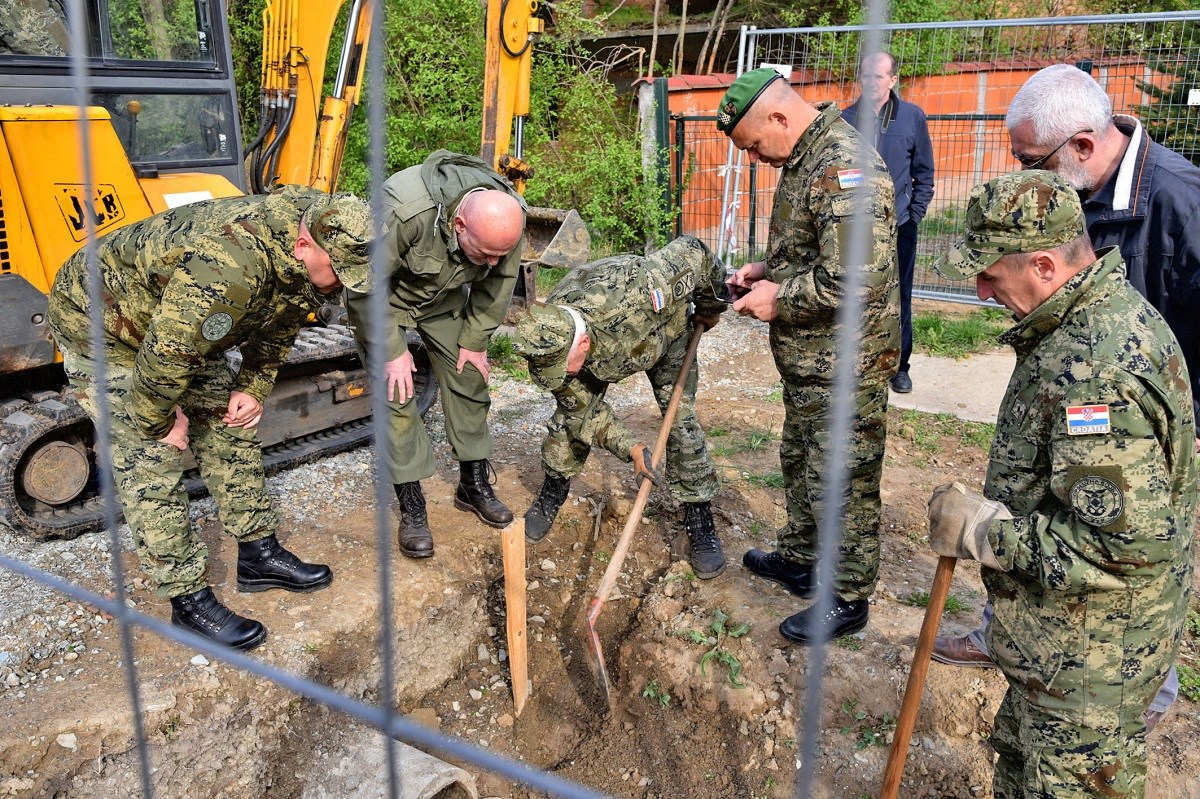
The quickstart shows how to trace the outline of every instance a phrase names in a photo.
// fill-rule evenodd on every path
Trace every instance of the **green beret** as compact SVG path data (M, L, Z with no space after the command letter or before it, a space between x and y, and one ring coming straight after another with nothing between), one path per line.
M330 256L332 266L342 285L358 293L370 292L372 281L370 267L370 244L374 235L372 216L367 202L349 194L338 194L320 198L304 212L303 221L314 243Z
M531 379L545 390L554 391L563 385L566 379L567 360L571 343L574 339L575 325L568 313L555 305L534 305L517 323L513 340L514 350L528 361Z
M950 251L946 259L935 264L935 269L942 277L953 280L965 280L977 276L1006 254L1029 253L1053 249L1076 239L1086 232L1085 221L1077 192L1055 173L1044 170L1027 170L1003 175L972 188L966 211L964 239Z
M770 67L763 67L745 73L738 77L723 96L717 112L717 129L729 136L751 106L769 85L783 76Z

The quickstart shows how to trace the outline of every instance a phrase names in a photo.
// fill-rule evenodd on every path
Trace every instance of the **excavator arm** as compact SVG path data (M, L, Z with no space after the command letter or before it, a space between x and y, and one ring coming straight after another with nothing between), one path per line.
M348 13L332 92L321 101L327 57L339 13L347 0L319 2L295 0L270 0L263 12L263 48L260 99L260 128L256 139L247 148L253 192L265 192L278 185L291 183L306 184L328 192L335 189L354 106L359 102L374 0L353 0Z

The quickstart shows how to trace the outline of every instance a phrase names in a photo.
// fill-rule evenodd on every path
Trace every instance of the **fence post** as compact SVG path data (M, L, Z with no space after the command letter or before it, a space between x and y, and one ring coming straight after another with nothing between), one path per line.
M683 211L682 206L684 186L684 180L683 169L686 138L684 117L675 117L676 128L675 151L675 201L674 205L675 227L675 233L676 237L683 235Z
M663 211L672 210L672 202L669 159L670 145L670 114L667 78L655 78L654 83L655 113L655 124L657 147L655 159L657 180L660 191L660 203ZM669 216L661 220L658 233L665 237L670 235L671 228ZM674 217L682 209L675 209ZM677 222L675 235L679 235Z

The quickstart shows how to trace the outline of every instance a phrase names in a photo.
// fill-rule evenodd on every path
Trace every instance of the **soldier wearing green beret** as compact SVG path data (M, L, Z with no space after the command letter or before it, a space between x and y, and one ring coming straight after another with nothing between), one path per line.
M229 611L213 594L206 576L207 549L189 522L187 493L183 485L183 451L190 447L218 508L224 529L238 540L237 590L312 591L330 584L333 574L327 566L305 563L281 545L276 536L279 518L268 497L257 431L265 399L304 319L344 286L364 290L370 286L368 245L373 232L367 204L349 195L330 196L308 188L289 187L276 194L204 201L164 212L104 236L96 243L103 297L89 296L86 252L77 252L59 269L49 301L49 321L77 398L93 419L98 421L102 389L108 400L114 480L144 569L157 584L157 594L172 601L172 623L234 648L252 649L267 637L262 624ZM99 387L89 314L101 313L107 385ZM242 368L234 374L224 352L240 346Z
M473 513L485 524L502 528L514 518L491 486L493 442L487 422L490 405L487 344L504 317L519 276L525 202L510 184L478 158L440 150L430 155L425 162L392 175L382 187L386 230L381 244L389 264L385 281L390 290L384 341L370 342L369 298L366 293L347 291L347 310L366 363L369 349L383 347L389 412L385 458L400 506L399 549L408 558L425 558L435 554L420 480L434 475L435 458L413 394L413 360L407 346L406 332L416 329L424 340L441 393L447 437L461 471L454 506Z
M619 255L571 270L541 306L535 306L517 325L514 346L528 361L532 380L555 396L556 406L541 453L545 475L539 494L525 516L527 538L534 543L545 537L568 493L571 478L581 473L592 446L599 445L624 461L633 463L635 474L658 482L646 445L622 424L604 398L608 386L641 371L648 376L661 411L665 411L679 375L695 322L713 327L726 305L717 297L725 272L702 241L683 236L651 256ZM720 486L694 406L699 367L693 361L668 439L666 471L670 493L684 506L684 526L691 544L691 563L699 578L716 577L726 564L709 505Z
M788 515L774 552L748 550L742 563L756 575L778 582L797 595L810 597L815 590L819 518L826 501L830 412L840 400L831 390L838 355L838 318L846 277L855 269L861 277L862 314L856 331L860 346L849 453L849 485L831 607L820 619L811 607L782 621L781 635L802 644L857 632L865 626L879 567L880 484L885 446L888 381L896 373L899 357L899 298L895 248L894 186L885 165L830 103L811 106L775 71L766 67L742 74L729 88L718 110L718 127L752 160L782 168L775 197L764 261L745 264L731 279L731 289L744 295L732 306L736 312L769 322L771 348L784 385L785 418L780 453ZM861 264L850 261L857 214L861 214L869 237Z
M1093 253L1077 192L1052 172L1035 170L1005 175L973 189L967 209L965 239L937 269L947 279L974 279L980 299L997 301L1013 312L1017 324L999 339L1013 347L1018 359L998 416L983 495L955 483L936 488L929 505L930 543L939 555L978 560L995 614L987 632L987 649L1010 683L989 739L997 754L993 788L997 799L1079 796L1140 798L1145 794L1146 750L1144 713L1176 658L1188 609L1196 503L1195 430L1188 372L1178 342L1159 313L1125 280L1125 264L1116 246Z

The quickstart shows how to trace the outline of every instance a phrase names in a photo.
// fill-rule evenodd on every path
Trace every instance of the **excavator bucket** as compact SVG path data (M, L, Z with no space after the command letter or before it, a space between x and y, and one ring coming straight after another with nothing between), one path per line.
M569 269L584 264L589 260L590 248L590 237L584 223L577 211L537 207L529 207L526 221L526 234L522 262L534 262L541 266L564 268Z

